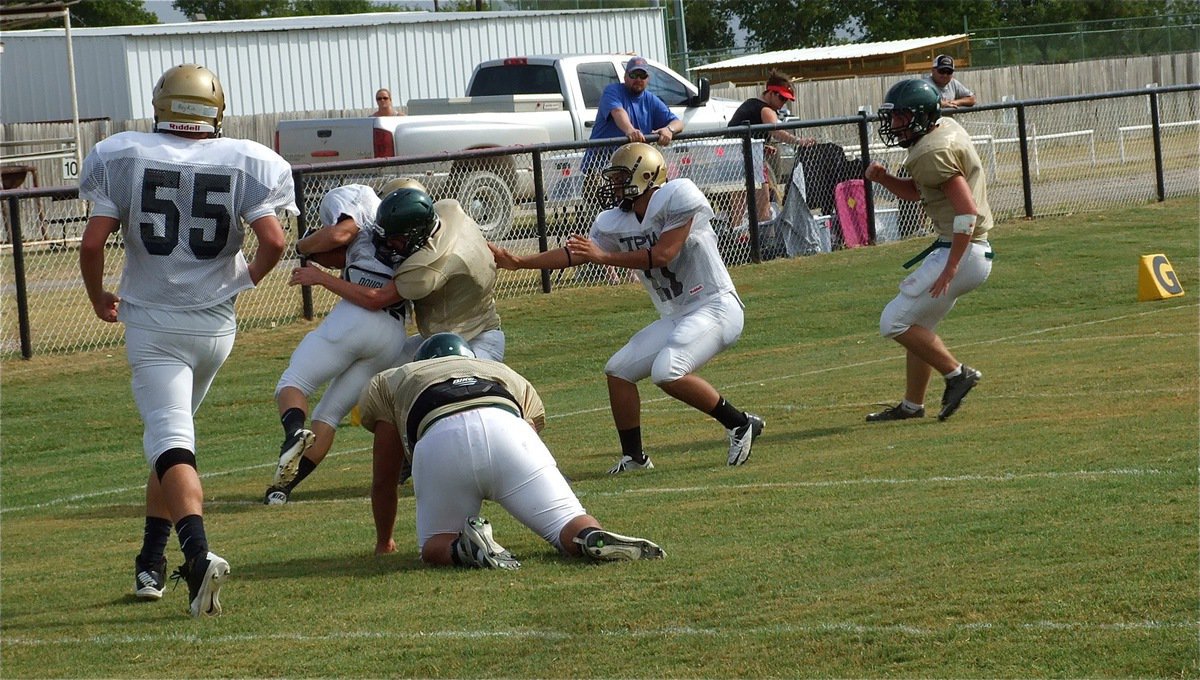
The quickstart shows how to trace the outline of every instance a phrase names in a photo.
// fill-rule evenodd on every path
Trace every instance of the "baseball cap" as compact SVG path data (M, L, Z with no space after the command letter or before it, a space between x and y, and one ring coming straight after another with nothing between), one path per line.
M937 56L934 61L934 69L948 69L954 72L954 59L948 55L943 54Z
M649 74L648 63L644 57L636 56L629 60L625 67L625 73L626 75L639 70Z

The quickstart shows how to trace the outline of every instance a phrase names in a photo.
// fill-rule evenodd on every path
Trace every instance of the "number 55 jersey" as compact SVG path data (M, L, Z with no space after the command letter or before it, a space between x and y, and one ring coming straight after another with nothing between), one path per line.
M93 202L92 214L119 219L125 254L125 267L120 287L121 299L149 309L184 311L205 309L230 299L238 292L254 286L242 250L248 223L283 210L298 215L290 164L266 147L253 141L228 138L192 139L164 133L123 132L99 142L84 160L80 183L79 197ZM137 285L137 281L155 281L158 285Z

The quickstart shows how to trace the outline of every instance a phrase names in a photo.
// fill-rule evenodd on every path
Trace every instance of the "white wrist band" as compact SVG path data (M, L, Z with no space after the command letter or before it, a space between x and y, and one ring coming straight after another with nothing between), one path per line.
M976 215L955 215L953 222L953 233L969 234L973 233L976 222Z

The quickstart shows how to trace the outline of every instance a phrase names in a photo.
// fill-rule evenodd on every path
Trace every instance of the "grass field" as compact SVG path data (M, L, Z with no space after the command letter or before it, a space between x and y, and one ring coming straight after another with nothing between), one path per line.
M612 529L657 540L669 554L664 561L594 566L564 559L492 504L484 504L499 541L523 558L518 573L428 569L416 560L411 485L402 489L395 555L373 557L367 432L345 427L330 457L282 509L259 503L273 470L281 433L270 394L294 346L313 323L243 333L197 418L209 538L233 568L221 619L191 620L184 586L149 604L132 599L132 560L140 545L144 465L123 351L11 360L2 364L0 490L0 674L14 677L1200 677L1200 523L1198 519L1198 207L1195 198L1110 212L1003 224L995 230L996 267L988 284L962 300L940 330L951 349L985 376L953 419L867 425L863 414L902 395L903 359L898 346L877 336L877 316L903 276L900 264L925 244L910 242L737 268L732 272L748 308L743 339L701 371L731 402L764 415L768 426L745 467L726 468L724 433L718 424L643 386L645 444L658 469L611 478L603 473L619 456L601 373L605 358L654 315L640 286L572 290L502 301L511 364L537 384L551 414L545 438L588 510ZM1188 294L1170 300L1136 303L1138 255L1166 253ZM173 538L167 554L173 569L180 556ZM934 412L941 388L929 390Z

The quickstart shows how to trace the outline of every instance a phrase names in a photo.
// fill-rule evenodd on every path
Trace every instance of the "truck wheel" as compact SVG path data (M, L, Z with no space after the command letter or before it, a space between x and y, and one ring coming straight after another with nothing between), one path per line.
M513 197L511 188L496 174L486 171L476 171L466 175L457 193L457 197L463 208L478 224L483 235L490 241L496 241L505 237L512 227Z

